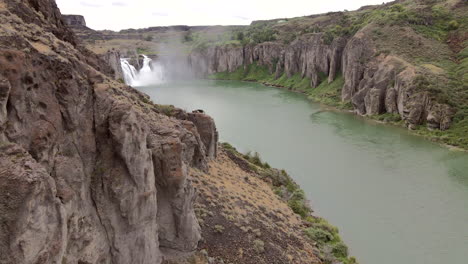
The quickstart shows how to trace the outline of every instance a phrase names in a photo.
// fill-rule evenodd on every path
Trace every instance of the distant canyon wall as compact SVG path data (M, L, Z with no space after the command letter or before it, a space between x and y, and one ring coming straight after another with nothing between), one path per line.
M413 83L418 73L414 66L395 56L376 55L376 50L368 36L370 35L364 28L352 37L348 38L339 37L328 43L324 42L322 33L309 34L301 37L287 45L277 42L267 42L254 45L247 45L243 47L230 45L209 47L203 50L192 52L189 56L189 63L194 73L200 77L219 72L232 72L253 63L267 67L278 79L283 73L290 77L296 73L311 80L311 86L316 87L324 80L331 82L341 73L345 81L341 94L341 99L345 102L351 102L356 112L361 115L374 115L386 113L399 114L410 129L427 122L428 128L445 130L449 128L455 111L447 105L431 100L427 92L419 91Z

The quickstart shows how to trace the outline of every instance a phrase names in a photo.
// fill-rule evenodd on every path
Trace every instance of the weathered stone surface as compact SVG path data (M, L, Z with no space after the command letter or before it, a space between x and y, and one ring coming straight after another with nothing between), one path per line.
M204 146L206 147L206 154L209 159L215 159L217 155L217 151L218 133L213 119L209 116L203 113L198 112L194 111L194 112L188 114L188 120L192 121L196 126L199 133Z
M1 75L0 76L0 142L5 141L5 139L3 136L4 130L6 129L7 115L7 103L8 101L11 88L9 81Z
M66 243L64 238L67 234L66 221L66 212L56 193L55 182L45 169L39 164L21 147L15 144L2 144L0 148L0 244L0 263L59 263L66 249Z
M284 45L274 42L264 42L266 43L261 43L255 46L251 50L252 54L247 54L247 50L245 56L253 61L258 63L258 65L263 65L268 67L270 73L273 73L274 68L277 64L277 63L284 54Z
M383 113L384 107L385 93L385 89L371 88L364 99L365 104L366 108L366 113L369 115L377 115Z
M209 117L192 119L200 124L160 115L157 106L148 103L147 96L114 80L109 67L94 54L67 41L67 28L61 24L60 13L52 0L20 2L4 0L5 8L0 14L0 227L0 263L160 263L164 256L160 248L169 248L178 252L189 252L195 248L200 237L200 230L193 211L193 205L196 194L191 182L189 168L207 169L207 159L216 154L216 130Z
M340 70L341 64L341 56L346 42L344 38L335 38L330 45L324 43L322 34L310 34L312 35L303 37L293 42L286 48L284 56L284 69L286 74L290 77L296 73L300 73L302 77L306 77L311 79L311 86L314 87L318 86L323 79L327 77L329 82L333 81Z
M343 52L342 63L342 70L345 81L345 83L342 89L342 101L350 101L351 99L359 90L360 83L363 78L366 69L366 65L368 61L374 52L370 42L364 32L359 32L349 40Z
M394 113L392 114L398 113L397 100L397 90L392 87L388 89L387 90L385 97L385 111L388 113Z
M442 104L434 104L429 111L427 116L427 120L428 128L432 129L436 129L445 130L449 129L452 121L452 117L454 114L454 110L450 107L446 105Z
M124 79L123 72L120 59L121 59L121 56L119 51L113 50L109 50L108 52L102 55L101 56L101 57L110 67L113 71L113 75L116 80L122 80Z
M189 56L188 60L194 75L197 76L203 76L214 73L219 72L226 72L224 71L232 72L236 70L244 64L244 49L241 47L227 45L229 46L219 46L209 47L200 51L192 52Z

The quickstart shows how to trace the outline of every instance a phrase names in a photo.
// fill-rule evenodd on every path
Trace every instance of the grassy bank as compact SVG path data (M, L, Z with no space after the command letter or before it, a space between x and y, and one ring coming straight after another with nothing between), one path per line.
M245 67L239 67L235 72L223 72L210 75L208 78L215 80L227 80L250 81L258 82L266 85L284 88L307 95L309 99L318 102L344 110L351 110L353 106L349 103L343 103L341 100L341 89L344 84L344 78L340 75L337 76L333 82L329 83L326 77L321 77L322 81L318 87L314 88L311 85L311 81L308 77L303 78L299 73L289 77L285 73L276 79L274 73L270 73L268 67L258 65L254 63Z
M337 260L345 264L356 264L356 258L348 256L348 249L341 239L337 228L328 223L325 219L318 217L312 215L312 210L307 200L304 192L285 171L271 168L269 164L263 161L258 153L249 153L243 154L237 151L234 147L227 143L222 143L222 147L228 152L231 159L236 160L239 166L249 169L266 182L268 182L275 193L280 199L286 202L293 212L301 217L304 223L304 228L302 231L309 240L311 244L315 245L320 251L319 256L323 262L328 264L335 263Z

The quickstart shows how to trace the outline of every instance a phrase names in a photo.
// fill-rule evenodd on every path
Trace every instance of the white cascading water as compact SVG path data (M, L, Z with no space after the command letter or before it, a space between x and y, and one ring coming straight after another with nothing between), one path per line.
M164 81L164 70L162 66L159 62L155 62L150 58L144 55L142 55L144 58L143 63L143 67L138 72L135 67L129 63L127 59L123 58L121 60L121 65L124 75L124 80L127 85L134 86L143 86L155 84L158 84Z

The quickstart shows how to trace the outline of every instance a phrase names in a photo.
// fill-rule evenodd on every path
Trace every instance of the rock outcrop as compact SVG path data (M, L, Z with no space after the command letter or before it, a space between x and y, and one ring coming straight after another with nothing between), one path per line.
M244 65L244 49L241 47L231 46L221 46L211 47L204 49L199 52L194 52L189 55L189 63L191 66L193 73L197 76L202 76L213 73L227 71L232 72L239 68L240 66Z
M73 35L63 23L60 13L53 0L31 0L27 1L1 0L0 5L0 250L0 263L160 263L164 257L162 249L189 252L195 249L200 237L200 229L194 214L193 205L196 194L189 174L190 168L207 170L207 161L216 156L217 132L211 118L197 114L186 114L186 121L160 114L158 106L150 103L147 96L114 80L112 70L99 57L77 45Z
M63 15L63 18L66 24L73 27L75 26L82 27L86 27L86 23L85 18L81 15Z
M113 71L113 77L117 80L123 80L124 78L123 72L121 64L121 56L119 51L115 50L109 50L108 52L100 56L109 66Z

